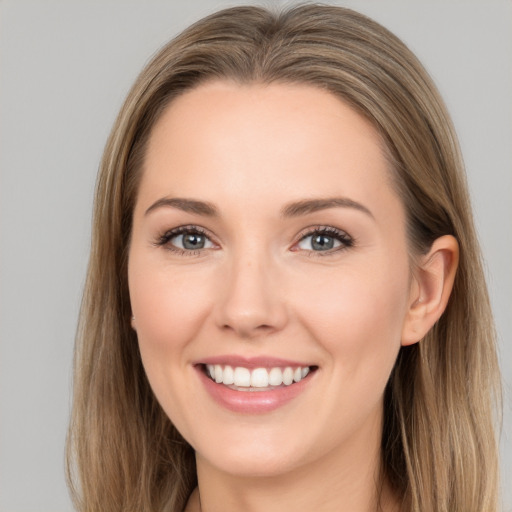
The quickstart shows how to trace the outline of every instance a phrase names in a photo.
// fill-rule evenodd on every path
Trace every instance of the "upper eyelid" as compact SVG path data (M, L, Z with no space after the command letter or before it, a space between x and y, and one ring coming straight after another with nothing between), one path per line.
M172 238L188 233L193 233L195 232L207 238L214 244L219 245L215 237L206 229L196 225L183 225L164 231L161 235L157 235L155 245L159 246L163 246L170 242Z
M183 225L185 226L180 226L167 230L163 233L162 237L172 237L187 233L193 233L195 232L208 237L209 238L213 238L210 232L204 228L194 225Z
M353 240L355 239L345 230L328 225L316 225L302 229L296 237L296 241L295 243L299 241L308 236L310 236L316 233L325 233L333 235L337 235L341 238Z

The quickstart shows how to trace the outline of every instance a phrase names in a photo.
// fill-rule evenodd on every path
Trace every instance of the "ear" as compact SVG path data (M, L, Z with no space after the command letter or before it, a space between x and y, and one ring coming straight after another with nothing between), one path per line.
M428 332L441 316L447 305L452 290L459 259L459 248L457 240L452 235L445 235L435 240L427 254L420 257L413 274L409 299L409 305L402 332L402 346L413 344L421 340Z
M136 331L135 318L135 317L133 314L130 319L130 321L132 329Z

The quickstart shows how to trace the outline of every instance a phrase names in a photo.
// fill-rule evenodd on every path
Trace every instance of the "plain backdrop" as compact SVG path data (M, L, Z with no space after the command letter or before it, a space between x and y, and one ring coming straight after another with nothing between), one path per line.
M78 0L0 0L0 431L0 512L56 512L72 510L65 483L63 451L70 404L71 366L75 326L88 255L91 209L96 171L105 140L124 97L138 72L157 48L190 23L220 7L243 3L235 1ZM333 3L349 6L366 13L392 30L416 52L437 83L453 117L465 157L479 235L485 256L489 283L500 339L500 356L506 384L506 407L502 449L505 510L512 510L512 415L510 410L512 378L512 4L511 0L463 0L423 1L359 0Z

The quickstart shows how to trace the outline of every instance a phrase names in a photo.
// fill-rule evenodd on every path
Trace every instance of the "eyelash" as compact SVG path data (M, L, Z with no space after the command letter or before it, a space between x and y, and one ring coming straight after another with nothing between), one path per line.
M334 238L342 244L337 247L323 251L305 250L309 257L326 257L354 246L354 239L345 232L331 226L312 226L300 233L293 245L295 247L302 241L309 237L317 235L323 235ZM156 246L162 247L180 256L199 256L205 249L182 249L171 244L170 241L177 236L187 234L199 234L211 241L212 238L207 231L200 227L195 225L187 225L172 229L159 236L155 243ZM301 249L293 249L298 252Z
M189 234L198 234L203 236L209 240L212 238L207 232L207 231L200 227L195 225L188 225L184 226L181 226L165 232L163 235L159 236L155 244L157 246L163 247L168 250L180 256L199 256L204 249L189 250L173 246L170 242L172 239L180 235Z
M344 231L331 226L313 226L308 228L299 234L294 245L295 246L308 237L322 235L333 238L340 242L340 246L323 251L317 251L311 250L305 251L308 257L327 257L339 252L350 248L354 246L354 239Z

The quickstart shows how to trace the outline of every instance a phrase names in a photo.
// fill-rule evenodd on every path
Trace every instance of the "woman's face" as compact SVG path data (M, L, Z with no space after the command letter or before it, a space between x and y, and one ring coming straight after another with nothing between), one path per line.
M134 214L128 269L131 304L144 367L158 401L182 435L196 450L198 462L225 472L246 475L275 475L344 454L356 463L378 447L381 437L383 393L399 349L410 299L411 279L402 204L390 184L390 173L376 132L366 120L333 95L312 87L284 84L240 86L225 81L204 84L173 101L155 126L150 138Z

